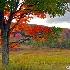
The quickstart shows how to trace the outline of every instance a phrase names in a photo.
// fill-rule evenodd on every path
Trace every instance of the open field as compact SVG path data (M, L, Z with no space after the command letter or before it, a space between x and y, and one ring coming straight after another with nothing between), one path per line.
M9 67L5 70L67 70L66 67L66 66L70 65L70 50L66 49L42 49L34 50L36 49L28 50L29 49L25 50L15 51L10 51L10 60ZM0 70L1 70L1 52L0 54Z

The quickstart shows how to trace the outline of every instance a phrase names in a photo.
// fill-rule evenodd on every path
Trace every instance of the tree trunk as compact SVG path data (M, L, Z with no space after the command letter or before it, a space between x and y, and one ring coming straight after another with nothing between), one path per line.
M9 62L9 47L8 42L9 44L8 40L9 42L8 32L6 30L2 30L2 66L7 66Z
M9 60L9 26L10 28L9 24L5 24L4 21L4 11L1 11L1 18L2 16L1 21L1 32L2 36L1 34L2 40L2 66L4 67L8 66Z

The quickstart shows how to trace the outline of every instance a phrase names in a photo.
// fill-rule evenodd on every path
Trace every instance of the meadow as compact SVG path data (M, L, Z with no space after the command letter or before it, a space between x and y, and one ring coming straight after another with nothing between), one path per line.
M70 64L70 50L66 49L62 49L52 48L49 49L50 48L45 49L27 49L16 51L10 51L10 62L7 68L2 70L67 70L66 67L67 66L69 66ZM2 66L1 61L2 61L1 56L1 52L0 55L0 70L1 70L1 64Z

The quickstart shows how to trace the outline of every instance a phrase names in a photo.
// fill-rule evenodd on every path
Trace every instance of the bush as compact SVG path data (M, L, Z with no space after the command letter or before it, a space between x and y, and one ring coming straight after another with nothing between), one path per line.
M67 39L63 40L60 46L60 48L70 48L70 39Z
M52 48L56 48L58 43L55 39L55 41L49 40L45 42L45 45L48 47Z
M32 41L31 39L31 47L35 48L39 48L45 45L44 44L44 43L39 40L37 41L33 39Z

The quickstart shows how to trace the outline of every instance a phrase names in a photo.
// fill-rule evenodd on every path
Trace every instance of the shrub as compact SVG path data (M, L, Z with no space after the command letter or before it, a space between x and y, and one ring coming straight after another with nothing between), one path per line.
M70 39L67 39L63 40L60 46L60 48L70 48Z

